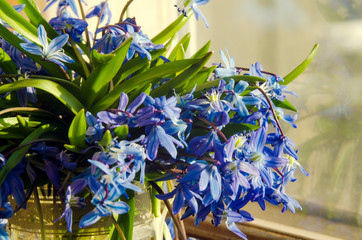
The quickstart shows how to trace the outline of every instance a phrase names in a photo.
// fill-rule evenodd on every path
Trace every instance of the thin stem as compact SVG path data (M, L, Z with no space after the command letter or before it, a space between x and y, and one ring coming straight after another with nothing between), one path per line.
M42 139L36 139L20 145L15 148L11 150L6 154L5 153L4 157L7 158L14 152L26 146L31 145L38 142L45 142L49 141L52 142L56 142L64 144L68 142L57 139L45 138L44 138Z
M258 89L263 95L267 101L270 107L270 109L272 112L274 118L280 131L282 137L284 137L285 136L281 127L278 119L274 110L273 105L270 99L267 95L262 88L258 87Z
M85 61L81 55L74 42L70 37L69 40L69 41L77 57L81 64L87 78L89 77L90 73L90 72L87 66Z
M215 130L216 130L219 136L223 138L226 142L227 144L228 142L228 140L227 139L220 129L216 128L218 127L216 126L211 122L206 119L201 117L196 117L200 120L205 123L209 125Z
M278 76L275 74L270 72L264 71L260 71L263 73L274 76L277 82L278 82ZM250 71L250 68L240 67L235 67L238 69L246 71Z
M100 12L96 26L94 39L93 40L93 46L94 46L96 38L97 33L97 29L98 29L100 23L101 17L102 16L106 5L108 1L109 0L105 0L107 1L104 1L104 3Z
M16 206L15 210L14 208L14 213L18 212L22 207L26 204L34 190L36 185L36 179L35 179L29 191L29 192L24 200L21 204L21 205Z
M164 200L164 202L175 225L177 229L181 234L181 239L183 240L187 240L187 236L185 231L183 231L182 225L180 219L175 216L172 212L172 208L168 200ZM149 182L159 194L164 194L163 190L154 182L153 181L149 181Z
M119 20L119 22L122 22L123 20L123 18L127 10L130 5L134 0L129 0L124 7L121 13Z
M41 236L41 240L46 240L45 234L44 221L43 212L41 206L39 197L37 189L35 189L34 194L34 201L38 212L40 223Z
M86 43L89 51L91 49L90 42L89 34L88 30L88 25L85 29L86 41ZM79 4L82 17L82 18L85 22L85 15L83 7L81 3L81 0L78 0L78 2Z
M113 215L111 215L111 220L117 231L119 233L121 238L123 239L121 240L126 240L125 236L123 232L117 222Z

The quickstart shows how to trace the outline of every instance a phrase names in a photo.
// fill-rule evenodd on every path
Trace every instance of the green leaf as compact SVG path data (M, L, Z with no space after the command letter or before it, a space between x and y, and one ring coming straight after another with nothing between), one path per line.
M259 77L247 75L238 75L234 76L221 78L216 79L197 86L195 92L200 91L204 89L209 89L209 88L218 86L220 80L223 79L226 81L227 81L234 78L235 82L242 81L240 80L250 83L263 82L267 81L264 79Z
M183 44L179 44L177 45L176 45L172 52L170 54L168 58L171 62L178 60L185 59L185 51L182 45Z
M0 130L2 131L5 129L13 127L18 126L19 122L18 118L16 117L10 117L6 118L0 118ZM40 121L32 120L31 121L29 117L22 117L22 120L20 121L25 121L27 125L26 127L35 127L41 124L41 122Z
M110 131L111 130L106 130L101 141L98 143L104 147L106 147L110 145L112 141L112 135Z
M190 79L188 84L183 91L184 93L189 91L193 89L197 83L198 86L208 81L210 75L214 70L217 66L212 66L212 67L204 69L200 71L191 79Z
M279 101L281 100L274 99L273 102L276 107L278 107L290 110L297 112L297 109L286 99L283 101Z
M43 66L48 72L50 72L53 76L61 78L65 78L65 73L61 70L59 66L54 63L47 61L42 60L41 56L31 54L25 51L19 44L25 42L11 32L1 24L0 25L0 36L5 40L10 43L16 48L23 53L28 56L39 64ZM0 0L0 1L4 1L2 0Z
M191 37L190 33L188 33L178 42L170 54L168 58L171 62L172 61L178 60L185 59L185 53L187 49L188 45L190 41L190 37Z
M212 55L214 53L210 52L209 52L195 63L183 72L174 78L165 83L159 87L153 90L151 93L152 96L157 97L164 95L166 95L173 90L173 89L188 83L188 81L194 77L204 66L208 61Z
M28 151L30 149L31 145L27 145L12 153L11 155L2 169L1 168L0 175L0 186L1 186L9 172L22 160L24 156ZM43 125L39 127L36 129L25 138L20 144L20 145L25 144L38 138L47 132L54 130L53 126L46 124L48 125Z
M0 67L4 72L8 74L17 73L17 67L15 63L5 51L1 48L0 49Z
M286 76L282 79L284 79L284 81L279 83L282 85L286 85L290 83L302 73L309 65L312 61L316 54L319 47L319 46L320 45L316 44L306 59L291 72Z
M40 89L45 91L49 93L55 97L59 100L66 106L75 114L83 108L84 108L82 104L78 101L79 100L57 83L48 80L32 79L26 79L28 80L23 80L16 82L0 85L0 94L5 94L3 93L14 91L23 88L28 87L32 87Z
M128 38L118 49L114 51L115 57L113 58L105 64L100 65L92 71L91 75L87 79L82 86L81 89L82 96L88 107L92 105L93 102L97 97L101 89L108 85L113 78L115 76L122 65L124 59L128 51L129 47L132 42L133 38Z
M198 58L199 58L208 52L211 42L212 41L208 41L205 45L198 50L191 58L197 59Z
M91 52L90 56L91 62L92 63L94 68L96 68L100 65L108 63L111 60L117 55L113 53L105 54L100 53L96 50L94 48Z
M82 154L82 149L77 147L74 145L64 144L64 147L68 150L72 152L73 152L77 153Z
M190 10L187 14L187 18L183 15L181 15L173 22L166 28L153 38L152 39L151 41L155 44L162 44L172 37L172 36L182 28L192 15L192 13Z
M117 139L124 140L128 137L129 129L127 124L119 126L114 129L114 134L119 138Z
M17 115L16 117L19 124L19 127L22 128L28 128L29 126L28 122L20 115Z
M222 131L226 137L227 138L229 138L235 134L245 131L248 132L257 130L259 127L260 126L250 124L240 123L237 124L229 123L222 129Z
M118 85L121 81L137 71L149 65L149 60L146 58L142 58L138 54L138 56L131 60L123 64L114 78L114 85ZM152 61L156 59L161 55L162 55L168 50L164 48L162 49L158 49L150 52L152 58L151 62Z
M82 148L88 147L87 146L85 142L87 127L86 118L84 109L81 109L76 115L73 119L73 120L69 128L68 135L69 140L72 146L73 145L77 147Z
M133 77L126 80L120 84L114 87L115 88L104 97L100 100L92 107L91 112L97 112L105 109L112 105L116 100L118 100L121 93L124 92L128 93L142 84L146 84L153 79L158 77L176 73L188 67L192 64L198 60L192 59L184 59L186 60L181 60L173 62L166 63L147 70Z
M30 23L22 16L5 0L0 0L0 18L1 18L19 33L30 40L40 45L40 42L37 35L37 28L35 27Z

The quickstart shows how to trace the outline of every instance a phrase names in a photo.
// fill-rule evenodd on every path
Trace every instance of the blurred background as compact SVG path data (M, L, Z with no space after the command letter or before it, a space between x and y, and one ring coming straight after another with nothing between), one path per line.
M362 216L362 143L362 97L362 0L317 0L313 1L297 0L231 0L225 1L211 0L209 4L200 7L210 24L209 30L202 21L197 22L193 19L183 30L183 34L191 32L192 38L190 55L211 39L211 47L215 52L210 64L220 62L219 50L226 48L234 58L237 66L248 67L257 61L261 63L264 70L275 73L283 77L296 67L309 53L315 43L319 43L320 47L317 56L307 71L289 85L289 89L296 92L300 97L289 96L289 101L299 109L297 122L298 128L294 129L284 124L287 134L298 146L301 163L310 174L307 178L299 172L297 181L289 186L289 194L298 200L304 209L295 215L280 213L281 207L268 206L266 212L261 212L257 206L251 206L249 210L254 216L295 227L346 239L357 239L361 236ZM134 0L128 12L129 17L136 16L137 23L142 27L143 32L152 37L166 26L169 22L178 16L175 6L176 0ZM127 1L110 0L113 17L113 22L117 22L122 7ZM96 0L88 1L91 7ZM51 9L47 14L54 16Z

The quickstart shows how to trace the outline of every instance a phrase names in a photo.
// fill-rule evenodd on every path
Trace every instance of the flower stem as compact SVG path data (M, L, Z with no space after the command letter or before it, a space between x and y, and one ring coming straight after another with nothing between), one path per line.
M186 232L185 232L183 227L182 226L180 219L175 216L172 212L172 208L168 200L164 200L164 202L175 225L177 229L181 234L181 239L183 240L187 240L187 237ZM149 181L149 182L156 191L160 194L164 194L163 190L154 182L153 181Z
M25 143L20 145L15 148L11 150L6 154L5 153L4 157L7 158L14 152L28 145L31 145L38 142L48 142L46 141L54 142L58 142L64 144L68 142L56 139L46 138L42 138L44 139L36 139Z
M129 0L124 7L121 13L119 20L119 22L122 22L125 14L127 10L130 5L134 0Z
M86 40L87 48L88 46L88 50L89 52L91 48L90 44L90 41L88 29L88 25L85 29ZM81 0L78 0L79 5L82 17L82 18L85 22L85 15L83 7L81 3Z
M112 214L111 216L111 220L117 231L120 235L120 238L121 236L122 240L126 240L125 236L124 236L123 232L118 224L116 220L113 216Z
M99 15L98 20L96 26L95 33L93 41L93 46L94 46L96 38L97 32L97 30L99 26L101 20L101 16L102 16L106 5L108 1L109 0L105 0Z
M34 201L38 212L40 223L41 239L42 240L46 240L44 224L44 220L43 213L41 206L39 197L37 189L37 187L34 192Z
M217 131L218 135L224 139L227 144L228 142L228 140L227 139L220 129L217 128L217 126L214 126L216 125L206 119L201 117L197 117L199 120L209 125L215 130Z
M70 37L69 40L69 41L77 57L81 64L87 78L89 77L90 73L90 72L85 61L81 55L74 42Z
M280 131L282 137L284 137L285 136L281 127L278 119L274 110L273 105L270 99L267 95L262 88L258 87L258 89L263 95L267 101L270 107L270 109L272 112L274 118Z

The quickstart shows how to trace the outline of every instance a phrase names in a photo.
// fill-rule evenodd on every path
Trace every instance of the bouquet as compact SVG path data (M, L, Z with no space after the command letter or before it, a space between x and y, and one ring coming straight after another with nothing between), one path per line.
M110 11L107 0L93 7L86 13L83 8L85 1L63 0L49 0L47 7L57 4L57 14L49 22L45 20L33 0L19 0L20 5L12 6L5 0L0 0L0 57L0 108L0 239L9 239L5 226L15 211L26 211L26 201L42 186L54 186L56 197L64 203L64 210L55 221L66 221L68 231L72 232L74 211L86 205L94 207L80 219L79 228L91 226L103 218L110 218L113 224L112 239L132 239L134 205L131 201L142 185L152 187L152 210L155 217L160 216L160 201L168 208L173 224L181 239L188 239L179 222L192 215L196 226L210 215L216 227L224 221L229 230L246 240L236 223L252 221L253 217L242 208L250 202L257 202L263 210L266 202L283 205L282 212L288 209L293 212L302 206L284 191L287 184L296 180L294 174L297 168L308 175L298 161L298 152L294 143L282 130L281 120L295 127L296 116L284 111L297 111L287 99L287 87L309 64L317 51L317 44L305 61L284 78L264 70L258 62L247 68L235 66L234 60L226 50L220 51L222 63L206 66L213 52L209 51L210 41L195 53L187 53L190 33L177 40L177 33L192 15L207 22L199 7L210 0L180 0L176 6L180 16L165 29L151 39L138 26L135 18L124 17L131 0L125 4L118 23L110 24ZM86 21L90 18L98 18L95 32L91 32ZM9 198L13 199L17 206L9 204ZM155 238L162 239L162 233ZM42 239L47 238L42 231Z

